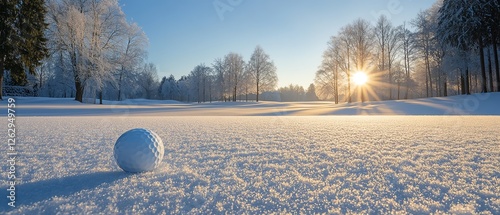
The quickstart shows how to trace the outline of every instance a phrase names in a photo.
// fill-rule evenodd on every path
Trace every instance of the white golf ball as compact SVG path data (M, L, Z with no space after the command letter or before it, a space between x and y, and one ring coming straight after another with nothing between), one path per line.
M150 130L142 128L136 128L126 132L119 137L114 146L114 157L119 167L125 171L134 173L141 172L150 171L154 169L159 165L163 158L164 152L164 146L162 140L157 134Z

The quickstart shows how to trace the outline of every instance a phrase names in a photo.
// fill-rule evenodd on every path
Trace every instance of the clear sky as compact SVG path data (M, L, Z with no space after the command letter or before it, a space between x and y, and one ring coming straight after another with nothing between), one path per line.
M275 63L279 80L278 86L285 86L293 83L306 87L314 81L315 73L321 63L323 52L326 48L330 37L336 35L340 28L359 18L363 18L374 24L380 14L385 14L396 25L411 21L421 11L431 7L435 0L317 0L313 1L299 0L148 0L141 1L134 0L118 0L128 19L139 24L143 29L149 38L148 61L156 64L160 78L172 74L178 79L183 75L187 75L195 66L201 63L211 65L215 58L221 58L230 52L235 52L240 54L248 61L256 45L260 45Z

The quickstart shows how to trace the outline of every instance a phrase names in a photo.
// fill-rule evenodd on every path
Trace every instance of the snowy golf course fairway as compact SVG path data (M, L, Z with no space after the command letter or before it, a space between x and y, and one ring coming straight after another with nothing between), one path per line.
M80 104L68 99L18 98L16 104L17 157L16 162L16 208L7 207L7 164L3 164L1 214L211 214L323 213L328 214L393 214L463 213L500 214L500 96L492 94L416 100L334 105L328 102L294 103L239 103L187 104L171 102L139 100L104 105ZM157 169L151 172L132 174L123 172L113 159L113 146L118 137L127 130L138 127L150 128L163 139L165 150L163 161ZM7 138L7 129L0 129L0 135ZM8 158L5 150L0 157L5 162ZM1 101L2 107L6 107L7 101Z

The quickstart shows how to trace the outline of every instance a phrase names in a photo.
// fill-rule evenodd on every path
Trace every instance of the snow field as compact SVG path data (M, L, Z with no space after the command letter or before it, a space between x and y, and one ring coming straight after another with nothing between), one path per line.
M500 115L500 93L465 95L446 97L415 99L411 100L379 101L373 101L362 103L348 103L335 104L331 102L291 102L287 103L271 102L219 102L198 104L194 103L181 103L176 101L162 100L132 99L121 101L103 101L104 105L80 103L70 98L20 97L16 99L16 112L18 116L101 116L105 117L110 116L126 117L131 116L313 116L336 115L452 115ZM0 106L7 107L7 101L0 101Z
M88 214L173 213L215 214L219 212L265 214L273 212L335 213L339 214L354 213L464 213L500 214L500 117L441 116L413 117L390 116L282 117L208 117L19 117L17 123L19 157L17 167L19 181L16 210L6 209L7 198L2 198L0 212L27 214L82 213ZM123 132L136 127L144 127L154 130L164 140L165 152L163 163L154 172L127 174L120 170L113 158L113 144ZM1 153L0 158L6 161L6 153ZM0 130L0 135L6 136L5 131ZM6 190L4 182L1 189Z

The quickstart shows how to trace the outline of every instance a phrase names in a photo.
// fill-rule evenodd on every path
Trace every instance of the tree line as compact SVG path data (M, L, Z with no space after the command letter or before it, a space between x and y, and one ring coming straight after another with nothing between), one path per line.
M231 52L215 60L209 65L202 63L194 67L190 73L177 79L173 75L159 79L155 64L147 63L148 38L138 25L127 20L117 0L36 0L30 1L14 0L0 2L0 71L0 89L3 84L10 86L27 86L40 96L61 97L72 97L81 102L86 98L95 99L121 100L131 98L166 99L193 102L252 100L304 101L329 100L336 103L362 100L363 93L368 100L384 100L467 94L478 92L500 91L498 48L500 15L499 1L477 0L439 0L430 8L420 12L411 22L396 26L385 16L380 16L374 24L362 19L357 19L341 28L337 34L331 37L323 54L323 60L316 73L314 81L306 91L302 86L291 85L277 89L276 67L268 54L258 45L246 62L241 54ZM353 74L361 70L369 75L369 82L364 86L353 85Z
M182 76L178 81L172 74L169 78L163 77L159 85L158 92L159 99L167 99L191 102L210 102L214 100L226 101L249 100L254 100L258 102L261 94L267 91L273 91L276 87L278 79L276 72L276 68L273 62L260 46L257 46L248 62L245 62L242 55L232 52L221 58L216 58L209 67L203 63L196 66L187 76Z
M343 102L359 101L363 92L370 100L385 100L440 96L500 91L500 80L497 44L499 40L500 6L499 1L477 0L446 0L438 1L430 8L419 13L410 23L401 25L395 26L384 15L380 16L374 25L363 19L356 20L342 28L337 35L332 36L323 55L323 62L316 73L315 82L319 98L323 100L332 100L336 103ZM366 86L353 86L352 78L353 72L362 71L368 74L370 80Z

